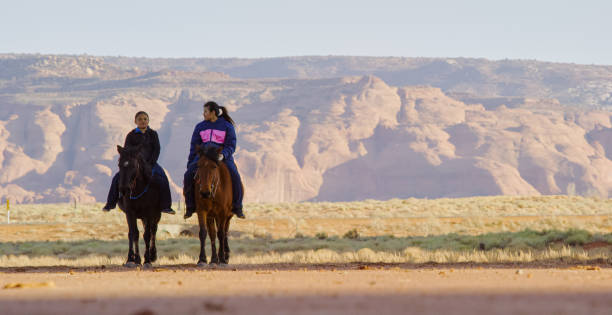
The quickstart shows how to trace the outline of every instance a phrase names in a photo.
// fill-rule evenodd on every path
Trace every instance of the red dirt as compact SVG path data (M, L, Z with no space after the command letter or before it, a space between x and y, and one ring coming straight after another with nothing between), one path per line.
M265 265L235 266L213 269L199 269L192 266L164 266L145 271L114 266L95 268L48 267L6 268L0 270L0 314L7 314L203 314L208 313L231 314L313 314L388 314L392 313L439 314L541 314L546 313L569 314L608 314L612 306L612 270L609 265L550 268L543 266L514 265L484 266L462 264L450 265L341 264L337 265ZM21 283L21 288L1 288L14 286Z

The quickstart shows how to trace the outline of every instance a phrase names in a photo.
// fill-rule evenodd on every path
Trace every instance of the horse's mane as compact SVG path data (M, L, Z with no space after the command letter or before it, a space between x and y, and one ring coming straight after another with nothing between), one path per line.
M127 156L140 156L140 158L142 158L141 151L141 147L139 146L127 146L123 148L123 154L125 154Z
M219 150L220 146L212 144L211 145L210 143L200 147L198 151L200 157L205 157L214 162L218 162L218 158Z
M121 156L128 157L136 157L141 163L142 161L142 166L144 170L144 171L145 176L148 180L150 176L149 174L151 174L153 165L150 165L150 164L144 157L142 153L142 148L139 144L138 146L128 146L124 147Z

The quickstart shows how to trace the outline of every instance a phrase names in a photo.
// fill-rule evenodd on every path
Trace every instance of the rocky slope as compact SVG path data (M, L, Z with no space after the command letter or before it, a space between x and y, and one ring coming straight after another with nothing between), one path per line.
M355 200L418 197L449 197L506 194L510 195L575 194L606 196L612 194L612 114L608 109L612 84L610 67L580 66L517 61L392 59L388 58L323 57L258 60L162 60L76 56L38 56L0 55L0 197L22 202L103 201L116 166L116 146L133 126L133 113L143 109L151 114L151 127L159 131L162 148L161 161L171 179L175 198L179 196L192 127L201 120L202 103L213 99L228 107L237 123L239 141L236 160L244 180L247 201ZM557 80L549 75L556 70Z

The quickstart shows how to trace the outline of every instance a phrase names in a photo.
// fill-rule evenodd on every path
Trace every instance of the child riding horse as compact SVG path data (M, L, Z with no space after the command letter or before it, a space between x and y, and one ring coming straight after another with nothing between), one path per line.
M171 209L171 197L168 179L162 167L157 163L160 153L160 145L157 132L149 127L149 115L143 111L139 111L135 116L135 123L137 127L127 134L125 141L124 147L128 148L139 147L146 162L152 167L153 179L155 185L159 186L161 195L161 200L160 200L162 212L175 215L175 211ZM119 173L116 173L112 180L107 199L107 203L103 208L104 211L109 211L115 207L120 196L118 188L119 177Z
M242 207L243 192L241 179L233 159L233 154L236 148L236 135L234 127L234 122L228 114L227 109L214 102L208 102L204 104L204 111L203 113L205 120L197 124L192 135L187 167L184 177L183 194L184 194L186 207L185 219L190 218L196 209L194 186L194 177L197 167L197 162L199 158L196 148L198 145L213 144L222 145L222 150L218 153L217 160L223 161L228 170L231 177L233 195L232 198L232 211L238 218L245 218Z

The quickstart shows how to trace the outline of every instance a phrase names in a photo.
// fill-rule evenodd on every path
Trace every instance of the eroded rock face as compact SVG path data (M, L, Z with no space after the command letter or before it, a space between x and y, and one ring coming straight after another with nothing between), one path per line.
M511 109L501 106L494 110L485 110L481 105L467 105L447 97L435 88L410 88L400 89L403 101L400 113L400 124L394 128L381 127L364 143L368 154L327 171L317 200L352 200L359 197L381 199L396 197L449 197L498 194L521 195L580 193L607 196L610 192L610 173L612 164L606 156L611 148L605 140L610 124L610 113L601 111L567 112L560 108L537 107L537 103ZM569 115L583 121L592 121L580 127Z
M272 202L314 200L350 200L419 197L453 197L483 195L591 194L608 197L612 191L612 126L609 111L561 106L555 99L492 97L458 97L431 86L393 86L372 75L316 79L234 79L222 74L173 71L149 72L138 70L122 71L117 67L106 68L102 60L75 59L59 63L63 68L57 71L53 58L25 64L20 89L6 82L0 101L0 196L18 202L101 201L105 199L110 179L117 170L117 144L123 144L125 134L134 127L133 118L136 111L145 110L151 115L151 125L160 135L162 150L159 162L168 171L175 198L179 197L193 127L202 119L202 103L214 100L227 107L237 124L238 148L235 157L246 187L246 201ZM113 71L119 71L118 79L113 79Z

